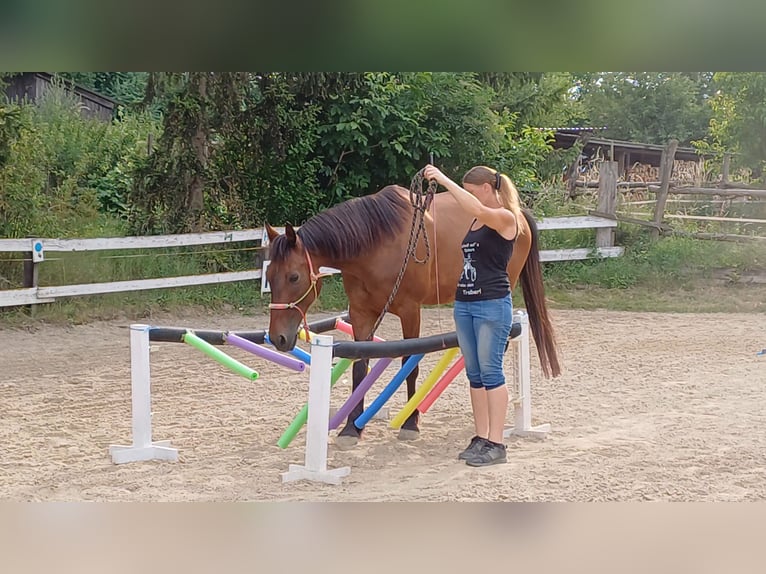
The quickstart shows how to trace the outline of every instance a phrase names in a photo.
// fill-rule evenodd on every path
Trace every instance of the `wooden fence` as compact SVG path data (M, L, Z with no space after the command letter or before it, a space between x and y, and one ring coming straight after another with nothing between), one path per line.
M38 286L39 267L45 262L47 252L89 252L111 250L155 249L201 245L213 245L241 243L250 243L261 249L265 249L269 243L264 228L250 230L140 237L123 237L84 239L0 239L0 253L7 252L23 253L23 288L0 290L0 307L22 306L53 302L61 298L100 294L244 281L261 280L269 261L264 261L261 268L242 271L158 278L70 285ZM613 245L613 232L618 223L614 219L591 215L548 218L538 221L539 230L596 229L597 237L597 248L558 249L541 251L541 262L580 260L595 257L614 257L622 255L624 249ZM327 272L338 273L337 269L325 268ZM261 291L268 291L268 286L262 283Z
M687 235L704 239L751 240L766 240L765 236L728 233L711 233L683 231L671 226L672 221L714 222L724 224L748 224L756 226L766 226L766 219L758 217L727 217L723 215L705 215L678 213L668 209L668 205L700 204L700 200L687 199L692 196L703 196L710 205L720 205L722 209L734 200L744 203L748 202L762 209L766 199L766 189L759 189L749 185L729 180L729 155L724 156L721 180L717 182L706 182L682 183L672 179L672 171L678 142L672 139L663 151L660 167L660 180L651 182L618 182L615 177L617 162L604 160L599 169L599 191L598 208L587 211L589 214L618 221L650 227L654 238L658 238L662 234L674 234ZM651 219L645 219L621 212L612 203L603 203L603 198L617 196L619 191L633 193L641 188L656 195L654 199L622 202L622 205L648 207L653 206ZM578 182L577 186L585 189L595 187L595 182ZM610 188L605 193L603 187Z

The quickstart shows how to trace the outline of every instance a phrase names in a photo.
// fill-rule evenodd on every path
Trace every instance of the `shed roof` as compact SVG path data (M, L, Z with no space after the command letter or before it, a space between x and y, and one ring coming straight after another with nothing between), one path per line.
M586 142L585 150L592 149L596 147L605 147L615 151L626 151L634 153L647 159L647 163L653 163L658 162L665 147L664 145L635 142L613 139L592 137ZM600 128L583 128L576 131L571 128L562 128L562 130L554 132L553 148L569 148L575 143L584 131L592 131ZM706 154L690 147L684 147L678 146L675 157L677 160L696 161L701 157L712 157L712 154Z

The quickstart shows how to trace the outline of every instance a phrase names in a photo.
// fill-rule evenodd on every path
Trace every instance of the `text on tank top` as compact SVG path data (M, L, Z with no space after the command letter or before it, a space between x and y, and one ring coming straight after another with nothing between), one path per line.
M476 219L462 241L463 263L463 269L457 285L456 300L461 301L475 301L502 298L510 292L510 285L507 273L507 267L513 251L514 240L505 239L498 232L486 225L474 230L472 228Z

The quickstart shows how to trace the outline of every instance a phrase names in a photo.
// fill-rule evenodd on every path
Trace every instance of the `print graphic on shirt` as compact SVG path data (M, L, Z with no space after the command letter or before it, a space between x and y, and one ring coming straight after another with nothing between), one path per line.
M463 295L481 295L482 288L476 288L477 272L472 255L480 245L478 241L463 243L462 248L464 257L463 271L457 286L462 290Z
M476 270L473 266L470 254L464 258L463 272L461 278L464 277L466 281L475 282L476 278Z

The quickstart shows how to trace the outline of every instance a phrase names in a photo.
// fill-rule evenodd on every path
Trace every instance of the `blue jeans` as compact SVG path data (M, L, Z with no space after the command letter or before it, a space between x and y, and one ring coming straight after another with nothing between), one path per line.
M459 346L465 361L466 375L472 388L494 389L506 383L503 368L503 358L512 323L513 307L510 293L504 298L471 302L454 301L453 311Z

